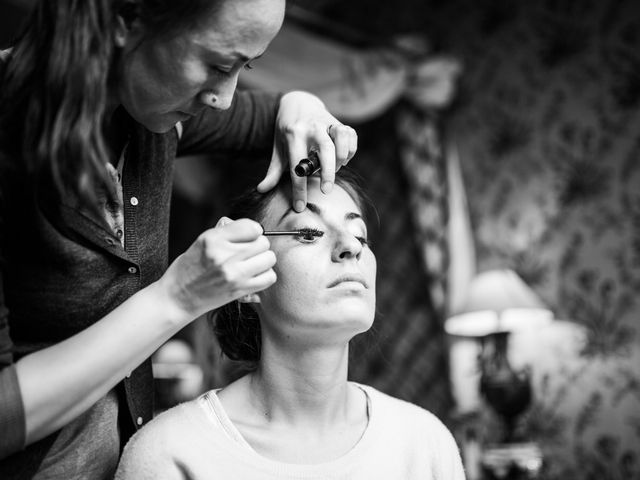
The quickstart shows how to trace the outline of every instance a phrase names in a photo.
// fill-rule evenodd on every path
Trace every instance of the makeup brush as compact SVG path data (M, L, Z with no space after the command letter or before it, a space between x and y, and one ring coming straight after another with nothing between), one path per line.
M322 231L317 229L307 228L303 228L296 230L270 231L265 231L263 227L263 235L268 236L292 236L315 237L322 237L325 233Z

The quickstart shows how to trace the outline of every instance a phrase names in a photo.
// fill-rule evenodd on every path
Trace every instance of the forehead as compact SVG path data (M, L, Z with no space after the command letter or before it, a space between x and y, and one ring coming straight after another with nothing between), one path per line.
M336 183L331 193L327 194L322 193L320 189L320 182L319 178L314 177L309 179L307 194L307 201L319 207L322 211L322 215L329 217L338 217L342 219L346 213L353 213L362 214L361 208L348 191ZM292 205L290 186L279 189L270 202L265 212L265 220L278 222L284 214L290 211ZM314 214L308 209L306 209L298 215Z
M270 41L280 28L284 17L284 0L229 0L200 19L198 27L185 34L204 47L229 54L238 53L244 53L252 57L263 52L235 52L234 49L241 48L249 49L253 48L264 49L264 41Z

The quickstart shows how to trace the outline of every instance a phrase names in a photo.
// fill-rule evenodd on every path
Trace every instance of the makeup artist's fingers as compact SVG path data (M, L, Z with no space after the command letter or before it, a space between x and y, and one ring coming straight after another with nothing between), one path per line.
M306 136L302 135L302 132L293 129L287 133L286 139L287 143L286 149L289 163L289 172L291 177L292 189L292 203L293 207L296 212L301 212L306 208L307 198L307 177L298 177L294 170L299 161L308 157L308 153L309 149Z
M255 277L263 274L273 268L276 262L276 256L274 252L270 250L266 251L242 260L237 260L237 275L246 280L243 280L243 285L249 282Z
M221 217L214 228L207 231L205 234L210 231L215 235L220 235L225 239L231 242L251 242L262 237L263 230L261 225L256 221L249 219L232 220L227 217Z
M358 146L358 138L356 130L350 127L349 138L349 150L346 161L345 161L344 165L347 165L354 156L357 150Z
M289 167L289 162L285 154L282 150L284 147L277 137L275 138L270 163L264 178L260 182L257 186L258 192L264 193L275 187L280 179L283 173Z
M321 189L323 193L327 194L331 192L335 179L335 173L337 168L336 161L336 147L328 134L321 136L324 138L317 140L318 148L318 154L321 166L320 174L321 178Z
M262 273L254 276L246 282L243 295L254 293L264 290L274 284L277 280L277 275L273 269L270 269Z
M222 216L217 222L215 226L216 227L221 227L228 224L233 222L234 221L230 218L225 216Z
M355 131L350 127L346 125L334 124L329 127L328 132L335 146L336 167L336 171L347 163L350 157L351 149L351 139L352 135Z
M243 261L266 252L270 252L270 240L265 236L262 235L254 241L241 243L235 242L232 247L234 249L230 253L229 261Z

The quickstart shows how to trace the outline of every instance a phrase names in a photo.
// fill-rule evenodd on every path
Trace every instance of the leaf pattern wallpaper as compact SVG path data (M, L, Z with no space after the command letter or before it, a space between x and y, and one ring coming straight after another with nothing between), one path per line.
M640 479L640 3L632 1L469 2L455 1L434 3L431 22L451 26L440 30L443 49L462 58L466 67L457 104L448 123L459 149L473 225L479 271L500 267L514 268L556 313L555 326L524 341L533 352L528 361L535 371L536 398L521 427L540 443L547 458L546 479Z

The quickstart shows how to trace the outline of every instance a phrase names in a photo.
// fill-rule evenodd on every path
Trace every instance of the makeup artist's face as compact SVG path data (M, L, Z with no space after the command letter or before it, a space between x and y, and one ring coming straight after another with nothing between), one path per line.
M194 29L183 33L174 38L145 38L144 27L138 22L133 23L121 43L122 51L121 60L118 66L118 98L132 117L152 131L160 133L170 130L177 122L187 120L206 107L224 110L230 106L240 71L263 53L280 28L284 14L284 0L231 0L225 2L216 13L202 19Z
M299 333L305 338L314 331L322 333L316 338L327 339L347 339L370 328L375 315L375 293L376 259L367 242L367 228L361 216L361 210L347 192L337 185L328 196L320 192L318 177L310 179L307 208L299 214L291 209L291 200L279 191L269 205L263 224L266 230L296 230L302 228L312 228L324 232L324 236L303 238L292 236L270 237L271 247L278 259L274 268L278 279L274 285L261 293L258 308L264 329L272 328L285 328L287 336ZM329 332L337 333L337 338Z

